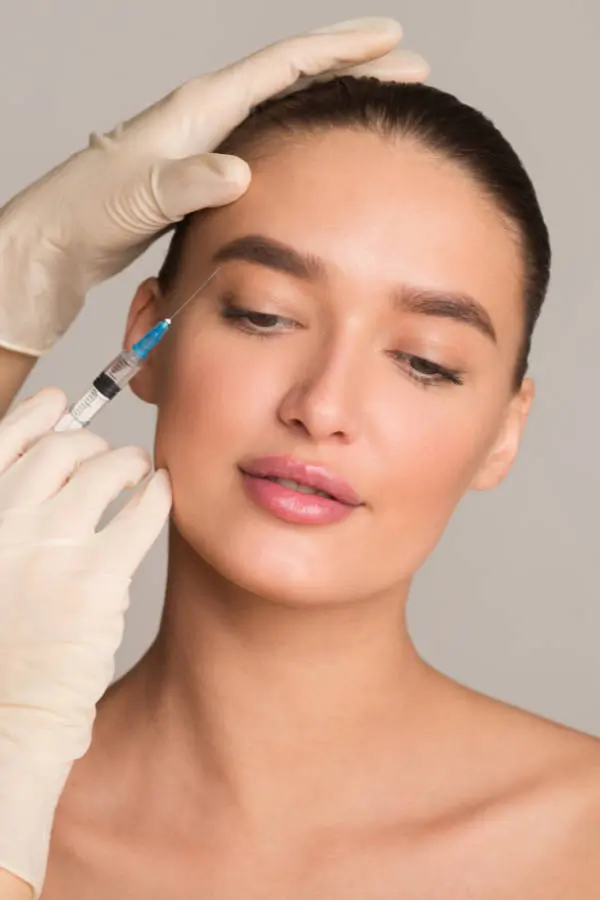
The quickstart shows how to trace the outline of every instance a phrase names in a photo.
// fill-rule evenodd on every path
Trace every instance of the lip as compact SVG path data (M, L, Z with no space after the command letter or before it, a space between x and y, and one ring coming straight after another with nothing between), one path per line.
M334 475L322 466L302 462L291 457L272 456L249 460L239 466L245 489L252 500L261 508L280 519L296 524L315 525L331 524L342 521L363 504L357 493L342 479ZM331 497L325 497L315 494L306 494L268 479L272 477L292 480L328 493Z
M303 485L328 493L338 502L351 507L362 506L362 500L355 490L344 480L332 473L323 466L303 462L290 456L269 456L250 460L240 465L241 472L255 477L264 478L272 477L293 480Z

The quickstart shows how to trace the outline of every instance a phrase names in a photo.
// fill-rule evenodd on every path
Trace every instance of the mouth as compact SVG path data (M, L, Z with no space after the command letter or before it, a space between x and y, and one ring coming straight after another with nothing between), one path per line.
M282 478L275 476L253 476L256 477L260 477L294 491L304 494L312 494L323 497L330 500L336 500L340 503L339 499L331 494L303 483L298 482L292 479Z
M291 457L265 457L246 461L239 466L247 490L250 496L259 506L278 517L292 522L310 524L326 524L342 520L358 507L364 505L356 491L345 481L321 466L302 462Z
M241 464L240 469L244 474L268 480L300 493L320 495L348 506L359 506L363 503L357 492L344 480L323 466L298 460L289 456L271 456L251 459Z

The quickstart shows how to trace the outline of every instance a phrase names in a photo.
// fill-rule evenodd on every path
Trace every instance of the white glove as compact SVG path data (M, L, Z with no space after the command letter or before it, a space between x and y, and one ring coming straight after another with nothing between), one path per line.
M110 450L106 440L87 430L47 434L64 412L67 397L58 388L49 388L16 406L0 424L0 866L32 885L36 899L41 892L55 810L73 761L89 749L96 704L110 684L114 671L114 655L122 639L124 615L129 599L128 588L132 575L162 529L171 507L170 483L165 472L157 472L100 532L95 529L107 506L125 488L135 486L151 469L150 456L138 446Z
M48 351L78 316L88 288L117 273L140 255L163 230L194 210L228 204L245 192L251 179L248 165L237 157L209 153L264 99L306 86L315 77L320 81L337 74L369 74L389 80L422 81L428 75L428 66L418 54L390 51L402 37L401 26L391 18L375 17L340 24L281 41L223 69L193 79L150 108L108 134L91 136L89 145L14 198L0 212L0 346L38 357Z

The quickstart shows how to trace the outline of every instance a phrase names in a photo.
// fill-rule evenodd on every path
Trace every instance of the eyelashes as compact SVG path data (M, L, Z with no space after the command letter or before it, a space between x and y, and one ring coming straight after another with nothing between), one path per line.
M417 365L427 370L423 373L413 368L408 370L408 375L425 386L442 382L450 383L458 385L462 385L464 381L462 373L456 370L451 370L440 366L426 359L416 356L399 352L394 352L390 354L395 361L400 361L404 360L409 361L411 365Z
M226 320L236 323L241 329L258 336L268 336L275 333L281 333L281 329L275 332L275 326L284 322L287 327L295 328L298 324L293 320L289 319L273 314L269 314L230 305L225 305L221 310L221 317Z
M303 327L294 320L274 314L265 313L235 305L229 299L221 305L220 317L233 327L248 334L261 338L267 338ZM396 364L408 362L410 366L403 368L412 380L424 388L440 385L460 385L464 383L463 372L446 368L421 357L397 351L392 351L388 354Z

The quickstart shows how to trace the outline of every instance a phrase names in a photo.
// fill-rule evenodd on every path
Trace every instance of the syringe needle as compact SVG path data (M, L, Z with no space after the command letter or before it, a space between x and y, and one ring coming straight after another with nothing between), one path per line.
M180 306L171 316L165 320L170 323L185 307L189 303L197 296L212 279L220 269L219 265L212 273L205 282L200 285Z

